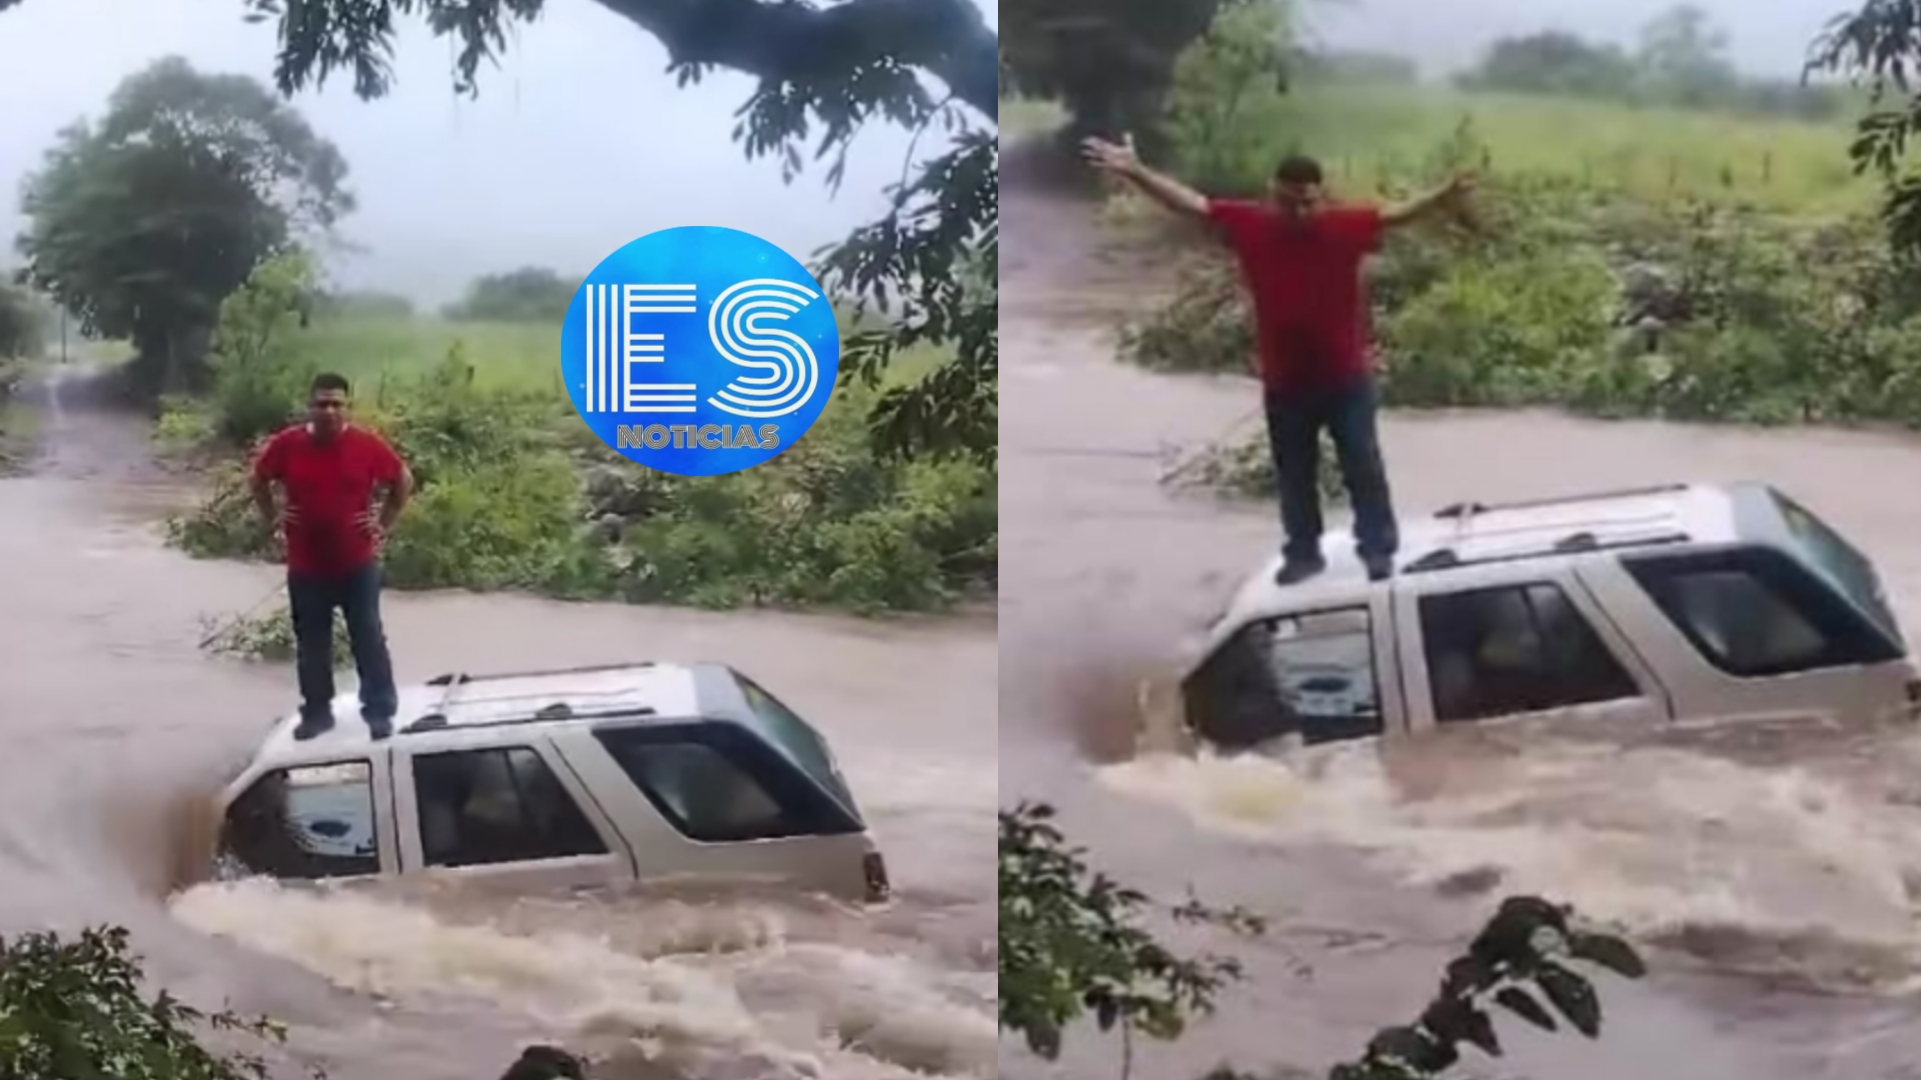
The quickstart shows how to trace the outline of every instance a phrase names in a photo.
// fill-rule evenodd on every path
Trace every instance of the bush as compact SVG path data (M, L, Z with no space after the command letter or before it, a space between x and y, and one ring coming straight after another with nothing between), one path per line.
M269 260L254 271L245 284L222 302L213 340L210 413L212 435L232 445L245 445L288 424L304 400L313 372L303 366L287 363L281 355L291 334L302 324L307 297L315 290L315 272L312 262L301 252Z
M1172 460L1162 473L1161 482L1174 488L1212 491L1230 497L1248 499L1275 499L1278 491L1278 479L1267 435L1264 430L1240 440L1215 442ZM1337 506L1347 502L1347 494L1331 439L1323 435L1316 483L1323 506Z
M736 475L679 478L641 468L607 449L551 389L480 385L458 344L440 366L416 378L386 380L358 409L358 420L383 433L411 464L419 490L385 552L388 582L396 588L526 589L559 596L730 607L742 605L827 606L859 611L939 609L994 583L997 566L997 488L993 469L964 460L895 461L875 455L864 423L874 391L842 390L805 438L773 461ZM201 557L265 558L272 553L271 537L254 512L241 462L218 467L209 499L168 526L172 543ZM165 422L169 430L192 430L191 420Z
M1600 192L1564 180L1499 177L1483 183L1480 235L1429 229L1394 236L1368 268L1385 401L1401 408L1550 406L1588 414L1757 423L1921 423L1921 299L1914 267L1891 253L1870 218L1811 225L1734 207L1687 201L1656 203ZM1122 332L1121 357L1151 370L1245 372L1252 347L1251 318L1235 272L1222 254L1185 274L1172 297ZM1267 487L1257 440L1204 451L1180 478L1248 492ZM1462 156L1458 145L1434 156Z
M208 1013L189 1006L163 991L150 998L143 993L144 974L139 959L128 951L126 929L105 927L85 929L74 942L48 932L0 940L0 1077L45 1078L111 1077L120 1080L266 1080L268 1069L264 1058L244 1053L220 1054L201 1045L207 1034L246 1036L271 1043L284 1042L284 1027L264 1018L245 1018L228 1011Z
M223 623L203 619L202 628L205 634L200 645L210 652L242 659L271 662L292 662L297 655L290 610L283 604L264 614L247 614ZM332 635L332 661L336 671L350 666L353 657L343 618L336 614Z

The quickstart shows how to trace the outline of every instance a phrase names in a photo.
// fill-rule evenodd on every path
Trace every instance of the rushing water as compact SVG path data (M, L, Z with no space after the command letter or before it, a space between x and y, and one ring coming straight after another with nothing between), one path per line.
M1602 979L1610 1026L1598 1043L1510 1031L1510 1056L1496 1074L1569 1080L1654 1074L1699 1078L1910 1077L1921 1046L1921 737L1909 733L1731 732L1696 742L1546 743L1478 732L1408 747L1334 746L1289 761L1200 759L1136 752L1137 718L1165 691L1169 655L1279 541L1273 511L1171 495L1157 486L1164 451L1251 428L1252 386L1244 379L1151 376L1113 363L1113 325L1166 270L1150 251L1096 245L1085 205L1022 182L1011 154L1002 321L1007 356L1001 427L1003 552L1001 799L1047 798L1105 869L1176 900L1190 883L1213 902L1245 904L1274 918L1275 930L1260 944L1187 940L1242 955L1251 974L1219 1014L1174 1046L1136 1048L1138 1076L1192 1076L1218 1061L1317 1068L1356 1054L1376 1027L1413 1019L1451 954L1506 892L1541 891L1626 926L1651 947L1655 975L1638 986ZM1545 413L1389 416L1382 431L1398 503L1410 515L1468 498L1517 497L1677 480L1769 480L1810 504L1871 552L1911 627L1921 625L1921 498L1921 442L1907 438L1811 431L1759 431L1583 421ZM1119 1047L1090 1033L1069 1043L1071 1075L1113 1076ZM1024 1054L1006 1049L1000 1066L1007 1076L1043 1074Z
M197 805L251 749L271 718L291 709L291 671L204 656L205 619L229 619L272 598L277 578L271 568L189 560L161 546L154 520L182 491L148 464L140 428L87 404L78 385L55 384L42 412L48 452L32 475L0 482L0 935L108 921L128 926L153 975L196 1003L269 1013L294 1025L289 1053L341 1077L467 1080L497 1076L525 1041L551 1041L617 1059L601 1076L838 1077L991 1076L996 1065L989 823L996 790L995 640L992 616L903 623L554 603L524 597L390 594L389 628L402 676L651 658L725 660L755 675L828 732L887 853L900 896L888 910L862 914L805 898L501 898L430 886L318 891L245 884L191 885Z

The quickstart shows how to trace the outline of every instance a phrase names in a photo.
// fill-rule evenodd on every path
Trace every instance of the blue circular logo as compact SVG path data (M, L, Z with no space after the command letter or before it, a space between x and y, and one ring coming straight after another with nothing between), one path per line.
M561 331L561 373L578 414L603 441L633 462L674 475L720 476L764 463L788 448L811 428L832 395L837 380L840 342L835 312L823 289L800 262L766 239L723 227L693 226L660 230L630 242L599 263L576 292Z

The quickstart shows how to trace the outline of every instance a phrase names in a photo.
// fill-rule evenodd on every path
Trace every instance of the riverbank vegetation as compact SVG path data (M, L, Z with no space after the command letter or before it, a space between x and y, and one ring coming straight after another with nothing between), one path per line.
M43 931L0 940L0 1076L30 1078L112 1077L119 1080L265 1080L271 1074L267 1061L256 1051L285 1042L285 1027L268 1019L241 1016L229 1010L209 1012L191 1006L165 992L149 993L141 959L130 950L125 929L93 926L70 939ZM210 1034L224 1041L244 1041L257 1049L219 1051L202 1043Z
M1337 197L1395 199L1468 168L1482 176L1475 218L1393 236L1368 268L1385 401L1393 408L1548 406L1596 416L1752 423L1885 424L1921 428L1921 297L1913 248L1890 234L1884 183L1852 150L1864 94L1829 83L1803 88L1739 75L1725 59L1725 37L1696 10L1678 7L1652 22L1633 51L1552 33L1500 41L1452 87L1423 85L1364 66L1291 52L1287 8L1258 0L1220 5L1212 25L1174 58L1157 123L1164 166L1213 194L1254 196L1281 155L1299 149L1323 159ZM1124 330L1121 357L1152 370L1245 373L1253 346L1247 309L1233 266L1199 231L1168 231L1189 265L1172 294ZM1272 470L1258 431L1190 455L1168 479L1237 494L1272 492ZM1119 220L1154 220L1131 193L1114 193Z
M997 392L997 142L912 81L862 86L830 110L841 141L869 117L944 128L952 142L890 192L890 212L825 255L815 273L843 313L842 380L820 422L775 461L734 476L683 478L646 471L601 444L575 414L558 378L559 327L579 280L538 266L481 276L437 317L419 314L404 297L330 290L309 258L354 203L344 158L289 105L249 77L207 74L169 57L124 81L101 118L69 127L24 188L23 278L72 312L82 334L130 338L136 353L120 375L129 398L156 405L160 445L210 472L207 502L171 525L173 542L200 557L255 558L272 554L244 493L243 460L261 437L297 416L314 372L338 370L357 382L360 418L388 435L409 459L422 486L385 554L389 584L399 588L525 589L561 597L724 607L760 605L873 612L939 610L994 591L997 562L995 451ZM781 151L809 111L759 99L743 137L750 158ZM324 62L321 53L281 56L285 92ZM197 223L188 233L146 227L170 214Z
M867 436L866 411L885 388L843 387L809 435L770 463L731 477L675 477L636 466L601 443L576 415L558 381L558 326L534 322L453 322L417 317L313 316L302 326L301 303L313 287L312 265L295 255L268 262L222 306L208 393L168 399L156 433L174 453L198 453L212 459L213 492L202 505L171 523L171 541L197 556L269 558L273 548L244 488L246 454L257 441L298 414L313 372L338 369L356 382L356 418L389 437L413 466L420 490L384 554L388 581L396 588L522 589L570 598L733 606L833 607L861 611L938 609L994 588L997 565L997 493L991 466L967 457L893 458L877 453ZM889 377L912 380L941 361L930 347L896 360Z

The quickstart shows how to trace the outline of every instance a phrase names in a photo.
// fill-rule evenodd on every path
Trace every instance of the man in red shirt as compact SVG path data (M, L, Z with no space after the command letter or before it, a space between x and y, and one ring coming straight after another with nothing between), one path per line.
M1326 568L1320 545L1323 527L1317 480L1321 429L1329 431L1353 511L1356 549L1372 580L1391 575L1399 535L1377 433L1378 394L1369 359L1369 306L1360 271L1387 230L1460 205L1474 185L1469 173L1434 192L1395 207L1331 203L1324 197L1321 167L1309 157L1289 156L1275 171L1268 200L1258 201L1214 200L1141 164L1131 145L1088 139L1083 147L1090 163L1133 184L1150 198L1179 214L1211 222L1235 254L1253 302L1270 445L1276 467L1286 543L1279 584L1300 582Z
M252 468L251 489L257 508L284 545L302 707L295 738L310 739L333 727L332 639L334 611L339 608L346 622L358 677L362 714L376 740L389 736L398 698L379 609L381 575L378 553L414 488L411 473L394 449L377 434L350 423L350 385L343 376L319 374L311 385L308 420L274 434L261 449Z

